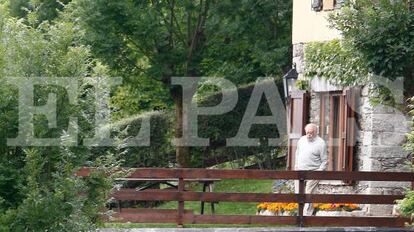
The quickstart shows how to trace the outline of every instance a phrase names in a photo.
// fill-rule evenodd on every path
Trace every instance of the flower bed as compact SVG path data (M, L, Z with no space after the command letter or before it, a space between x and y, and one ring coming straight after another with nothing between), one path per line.
M264 202L257 205L258 214L263 215L269 215L288 216L292 216L297 214L298 204L296 203L281 203L277 202L273 203L268 202Z
M313 207L319 211L346 211L350 212L351 211L358 210L359 208L359 206L355 204L349 203L317 203L313 204Z
M352 216L351 212L360 209L358 205L350 203L314 203L313 206L317 211L316 216ZM262 215L292 216L297 215L298 205L297 203L281 203L277 202L273 203L268 202L264 202L257 205L257 214Z

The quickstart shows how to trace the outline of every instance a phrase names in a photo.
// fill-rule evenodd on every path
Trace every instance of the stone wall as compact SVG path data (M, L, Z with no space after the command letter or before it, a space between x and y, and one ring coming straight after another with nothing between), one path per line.
M358 104L358 113L356 141L354 159L356 163L354 166L356 171L409 171L406 162L410 160L410 154L400 146L405 142L405 135L410 129L410 119L397 109L392 107L381 105L373 105L369 98L369 94L371 86L363 86ZM410 187L409 183L383 182L360 182L353 185L345 185L341 182L323 181L318 188L318 193L332 193L389 194L397 194L403 192L404 187ZM296 65L297 70L300 78L304 78L304 49L306 45L302 44L295 44L293 47L293 61ZM319 113L320 105L319 94L311 90L310 115L310 122L319 123ZM368 215L386 215L392 213L392 205L371 205L364 208Z
M358 139L359 143L358 151L359 171L379 171L383 172L390 171L409 171L406 162L410 160L410 154L401 147L405 141L405 134L410 131L409 118L395 108L389 106L379 105L373 105L369 98L369 92L370 86L365 86L362 92L359 117L360 131ZM403 193L405 187L410 187L409 183L403 182L362 182L359 184L369 186L364 193L373 194L399 194ZM371 205L367 210L370 215L384 215L392 213L393 205Z

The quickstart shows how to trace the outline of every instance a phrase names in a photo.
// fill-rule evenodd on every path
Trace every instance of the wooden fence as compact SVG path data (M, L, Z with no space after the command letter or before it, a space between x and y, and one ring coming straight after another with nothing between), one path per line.
M178 201L178 209L174 210L124 208L115 213L114 217L120 222L155 223L175 223L180 226L184 224L276 224L304 226L365 226L388 227L400 227L411 220L409 218L390 216L376 217L372 216L356 217L303 216L304 203L344 203L367 204L394 204L395 200L404 198L404 195L376 195L354 194L305 194L305 180L320 180L365 181L411 182L413 187L414 181L414 173L394 172L350 172L316 171L280 171L258 170L228 170L206 169L174 169L152 168L140 168L134 170L127 179L141 179L145 178L152 179L177 179L179 188L173 190L163 191L155 189L148 189L144 191L136 191L132 189L121 189L111 195L118 201L130 200L149 201ZM196 192L184 190L185 180L194 178L207 179L255 179L259 180L268 179L276 180L281 179L299 180L299 194L263 193L235 193L213 192ZM298 216L271 216L249 215L197 215L183 208L187 201L222 202L289 202L298 203ZM77 174L81 176L87 176L90 170L86 168L80 170Z

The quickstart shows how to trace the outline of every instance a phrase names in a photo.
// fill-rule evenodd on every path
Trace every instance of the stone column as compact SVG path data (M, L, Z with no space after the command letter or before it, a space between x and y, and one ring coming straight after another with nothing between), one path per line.
M379 104L373 105L369 97L369 86L365 86L362 92L360 112L359 114L360 120L360 137L359 135L360 145L358 151L359 171L378 171L382 172L393 171L399 172L404 171L410 171L406 163L410 158L410 153L401 147L405 142L405 134L410 131L410 119L396 108ZM361 182L360 185L366 185L368 189L364 190L366 194L401 194L405 187L411 186L406 182ZM393 205L370 205L367 209L369 215L379 216L392 214Z

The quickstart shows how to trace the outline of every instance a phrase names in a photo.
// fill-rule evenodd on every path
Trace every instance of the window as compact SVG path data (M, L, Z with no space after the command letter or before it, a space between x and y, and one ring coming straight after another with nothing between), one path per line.
M335 6L335 0L323 0L323 10L325 11L330 10L334 10Z
M321 11L322 9L322 0L312 0L311 6L313 11Z
M311 0L311 7L313 11L323 11L321 10L328 11L333 10L342 6L345 1L346 0Z

